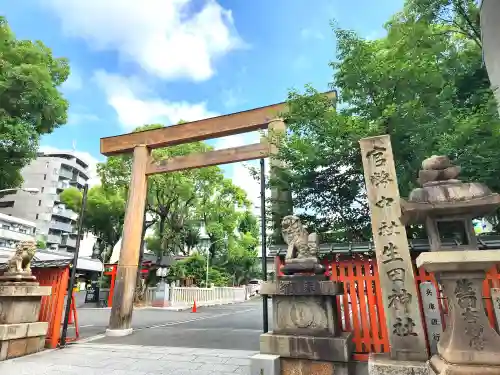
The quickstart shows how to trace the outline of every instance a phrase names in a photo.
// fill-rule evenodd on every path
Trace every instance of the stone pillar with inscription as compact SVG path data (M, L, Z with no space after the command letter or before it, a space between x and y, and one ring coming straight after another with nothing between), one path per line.
M40 286L31 272L30 264L37 248L35 242L31 241L17 243L15 254L8 260L7 269L0 278L0 361L34 353L43 349L45 344L45 338L48 328L48 322L38 322L42 297L51 294L51 286Z
M448 300L449 314L444 331L437 344L437 354L433 355L429 362L431 370L436 374L445 375L500 375L500 337L490 325L483 304L482 287L486 272L496 264L500 263L500 250L485 250L479 251L472 221L476 217L482 217L492 213L500 206L500 196L481 183L463 182L457 179L460 172L460 167L454 166L446 156L433 156L423 161L418 182L423 186L412 191L407 201L402 200L402 220L406 223L425 224L432 252L422 253L417 259L417 266L435 274L437 281L442 285L445 296ZM450 234L454 236L458 245L451 249L441 240Z
M367 194L370 208L372 229L384 305L384 309L389 332L390 356L392 360L417 361L426 361L428 356L418 297L405 227L400 220L401 212L399 200L400 199L390 138L388 135L366 138L360 140Z
M277 282L265 282L261 288L261 294L271 296L273 308L273 331L260 335L260 354L279 356L281 368L279 372L284 375L335 374L347 374L347 362L350 360L353 348L352 341L352 334L341 332L337 312L337 304L336 295L343 295L343 284L328 280L324 273L325 269L317 260L318 242L316 234L309 234L302 225L298 217L290 215L285 217L282 222L282 231L284 239L288 246L285 264L281 270L286 275L277 277ZM258 369L253 362L252 373L270 375L261 364Z

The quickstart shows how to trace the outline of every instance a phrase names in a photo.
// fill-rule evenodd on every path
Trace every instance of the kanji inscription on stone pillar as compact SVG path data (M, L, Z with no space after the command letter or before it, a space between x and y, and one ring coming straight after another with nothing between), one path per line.
M388 135L360 139L360 143L367 194L371 215L371 221L380 281L389 338L391 359L404 360L427 361L428 357L418 297L405 227L400 220L401 215L400 200L394 161L390 139Z

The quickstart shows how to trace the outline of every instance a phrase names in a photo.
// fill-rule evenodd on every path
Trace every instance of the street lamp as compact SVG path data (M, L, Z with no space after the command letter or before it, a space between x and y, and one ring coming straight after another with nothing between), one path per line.
M21 191L27 192L31 194L36 194L40 192L40 189L36 188L8 188L10 189L6 189L0 190L0 193L12 192Z
M206 286L208 289L209 271L209 267L210 251L210 247L216 243L227 240L224 238L217 240L213 242L210 242L210 238L207 236L203 236L200 240L202 247L206 247L206 253L207 251L206 258L207 256L206 263Z

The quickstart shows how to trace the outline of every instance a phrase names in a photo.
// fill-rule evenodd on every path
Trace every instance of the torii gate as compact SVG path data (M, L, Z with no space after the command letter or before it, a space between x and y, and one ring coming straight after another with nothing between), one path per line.
M157 129L104 138L100 139L100 150L103 155L110 156L127 153L133 153L132 171L124 224L121 248L109 325L106 334L110 336L124 336L132 333L131 322L133 302L141 240L144 212L147 193L147 177L154 174L260 159L275 154L276 150L264 140L254 144L219 150L174 157L168 160L156 161L151 158L151 150L154 149L256 131L268 128L274 132L285 132L285 125L282 119L277 117L286 110L286 102L255 109ZM335 91L325 93L330 98L335 98ZM270 165L280 164L273 157Z

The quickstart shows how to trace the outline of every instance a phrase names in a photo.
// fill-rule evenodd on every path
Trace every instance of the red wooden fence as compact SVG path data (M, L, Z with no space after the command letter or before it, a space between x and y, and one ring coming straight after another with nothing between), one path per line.
M41 309L39 317L39 320L48 322L49 326L46 338L46 346L50 348L56 348L59 342L61 325L63 317L63 312L65 300L65 296L68 286L69 268L40 268L36 269L33 269L33 273L36 277L41 286L51 286L52 290L51 295L42 297Z
M339 323L343 331L353 332L353 340L355 347L353 356L355 360L366 361L370 353L384 353L390 350L385 316L383 306L382 296L376 260L360 256L355 256L348 259L337 259L332 261L324 260L323 263L331 280L344 283L344 295L338 296L337 310ZM495 321L494 310L491 295L491 288L500 286L500 271L495 267L487 273L483 286L483 297L486 313L492 326L497 329ZM419 284L426 281L431 281L439 292L438 301L442 319L443 329L445 322L444 315L448 313L447 301L433 275L415 267L414 270L421 309L422 307ZM279 270L282 263L278 257L275 264ZM425 319L422 320L425 328Z
M51 348L56 348L59 343L64 312L65 301L67 292L69 277L69 267L64 268L34 268L33 273L37 278L37 280L41 286L51 286L51 295L42 297L41 307L39 317L39 321L44 321L49 323L46 339L46 347ZM74 325L75 331L74 335L68 333L67 342L78 340L79 335L77 314L73 299L72 307L70 313L71 320L70 323Z

